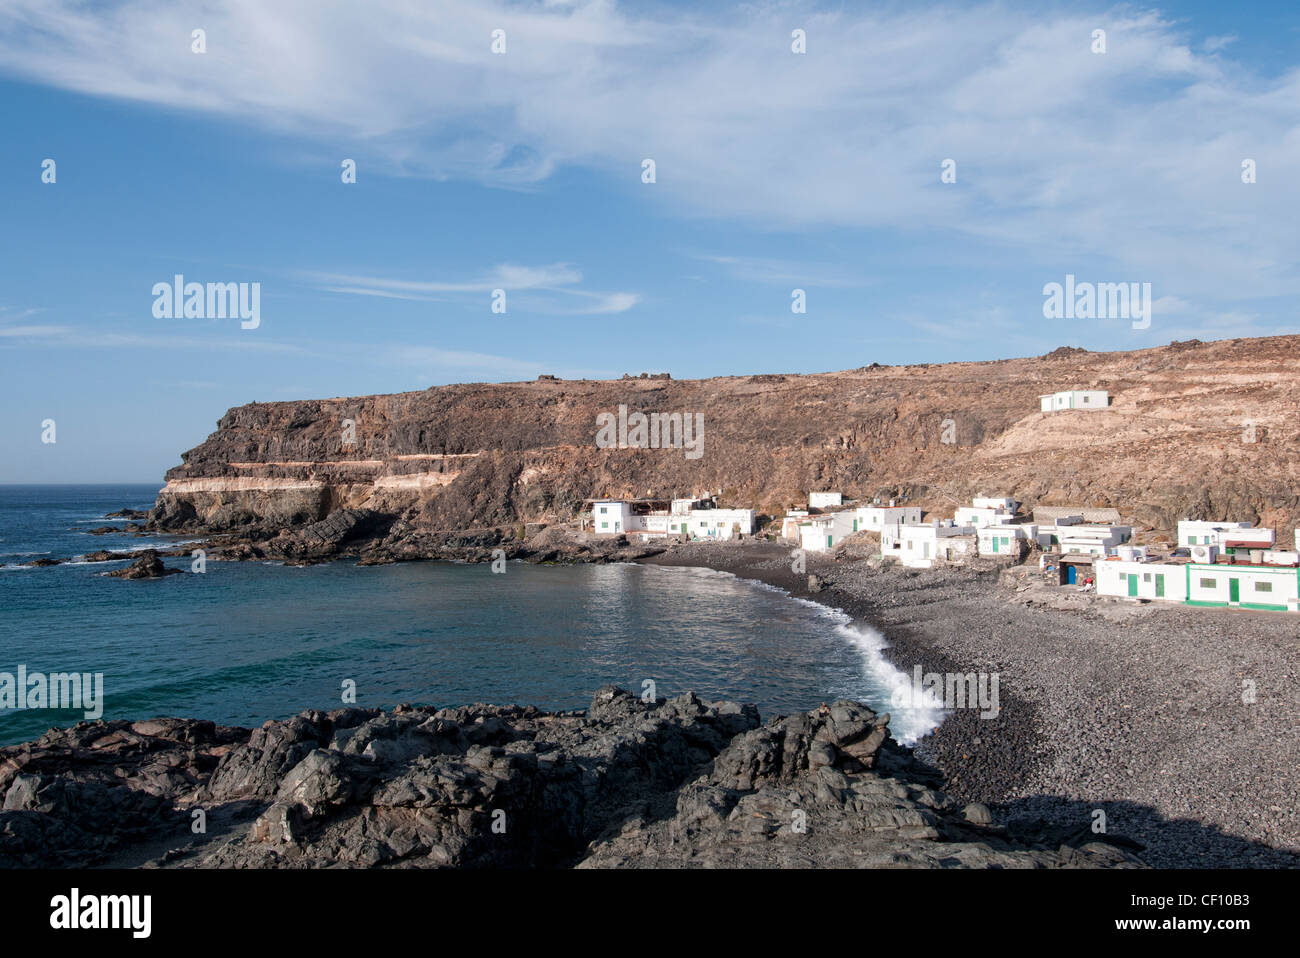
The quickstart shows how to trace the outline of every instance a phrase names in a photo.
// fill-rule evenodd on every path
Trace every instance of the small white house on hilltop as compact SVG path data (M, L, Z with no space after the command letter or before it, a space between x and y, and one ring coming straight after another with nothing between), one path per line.
M809 508L824 508L843 505L841 492L825 491L823 492L809 492L808 502Z
M1069 409L1097 410L1106 408L1109 404L1109 396L1107 391L1095 390L1068 390L1040 396L1040 408L1042 412L1051 412Z

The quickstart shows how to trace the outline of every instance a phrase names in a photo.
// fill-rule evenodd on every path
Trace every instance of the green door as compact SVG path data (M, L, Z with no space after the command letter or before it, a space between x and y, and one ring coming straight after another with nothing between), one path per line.
M999 551L999 539L997 536L993 536L991 540L992 542L992 551L995 553Z
M832 536L828 534L827 539L827 547L829 548L831 547L833 543Z
M1157 598L1161 598L1165 596L1165 581L1164 574L1157 573L1155 577L1155 594Z
M1128 596L1135 597L1138 595L1138 575L1132 572L1128 577Z
M853 521L853 532L858 532L858 519L855 518Z
M1240 592L1239 579L1235 578L1230 578L1229 582L1230 596L1230 602L1236 603L1240 601Z

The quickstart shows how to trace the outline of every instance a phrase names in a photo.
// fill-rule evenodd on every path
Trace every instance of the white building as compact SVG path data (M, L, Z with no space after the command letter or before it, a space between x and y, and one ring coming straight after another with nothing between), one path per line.
M902 506L867 506L856 509L853 531L869 531L880 532L886 525L901 524L919 524L922 519L922 511L920 507Z
M592 507L592 527L594 532L602 534L621 534L627 531L631 514L631 507L629 503L617 500L595 500Z
M832 548L857 530L856 511L846 510L837 512L811 516L801 520L798 526L800 547L807 551L825 551Z
M752 509L706 508L691 510L684 530L691 538L706 539L730 539L739 535L753 535L757 513Z
M1292 567L1231 564L1127 562L1110 560L1095 563L1097 594L1185 603L1191 605L1236 607L1261 610L1300 611L1300 571Z
M1115 555L1117 547L1127 542L1131 535L1131 527L1114 525L1086 524L1081 523L1067 526L1058 526L1059 549L1063 553L1079 554L1105 557Z
M781 538L789 540L798 541L800 537L799 525L810 516L807 509L797 508L788 509L782 521Z
M1094 563L1094 576L1097 593L1101 595L1181 602L1187 601L1187 564L1108 560Z
M809 508L824 508L838 506L842 505L842 493L833 491L825 491L821 492L809 492L808 502Z
M1212 565L1193 563L1184 567L1187 571L1187 603L1194 605L1225 606L1258 609L1300 611L1300 573L1295 568L1228 564L1224 563Z
M668 509L655 507L670 504L664 500L593 500L591 516L592 531L598 534L638 534L645 538L672 535L683 535L697 539L732 539L735 535L753 535L756 522L756 511L751 509L717 509L711 499L673 499Z
M1075 409L1094 410L1106 408L1109 404L1108 392L1099 390L1068 390L1040 396L1040 408L1042 412L1052 412L1067 409Z
M980 556L995 555L1019 555L1018 541L1035 542L1038 527L1030 522L1023 524L996 524L978 528L977 539Z
M980 506L974 505L960 507L955 510L953 521L959 525L969 525L979 527L1009 523L1014 517L1014 509L1009 509L1004 506Z
M1200 544L1222 546L1221 538L1224 533L1231 533L1234 537L1243 530L1251 529L1250 522L1222 522L1187 520L1180 520L1178 524L1178 543L1181 548ZM1269 544L1273 541L1270 537Z
M943 524L936 520L932 523L917 525L900 524L884 527L881 537L881 551L883 557L897 559L906 566L918 568L930 568L936 560L958 561L974 554L977 545L974 527L955 525L951 523Z
M1039 523L1037 534L1038 545L1046 550L1060 549L1062 535L1068 534L1070 527L1082 525L1084 520L1082 515L1063 515L1056 517L1051 523ZM1040 511L1035 509L1036 519Z

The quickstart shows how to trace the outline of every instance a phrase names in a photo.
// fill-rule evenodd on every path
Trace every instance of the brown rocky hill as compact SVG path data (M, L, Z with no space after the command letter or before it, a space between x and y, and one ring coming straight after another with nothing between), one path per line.
M1180 518L1243 519L1277 526L1279 544L1289 544L1300 516L1296 458L1300 419L1300 336L1193 342L1135 351L1099 353L1063 348L1040 358L868 368L812 375L756 375L683 381L655 378L452 385L393 395L251 404L229 410L212 435L169 471L152 520L157 528L267 531L315 522L340 509L371 509L403 516L409 527L449 531L574 518L584 498L599 496L679 496L721 490L725 504L752 506L769 515L806 498L808 490L835 489L855 498L905 496L943 516L973 495L1011 495L1028 505L1112 506L1137 526L1168 533ZM698 459L679 448L639 449L598 448L596 418L624 404L630 411L703 414L703 445ZM1040 413L1038 395L1065 389L1105 389L1112 397L1106 410ZM354 423L355 441L345 444L346 419Z

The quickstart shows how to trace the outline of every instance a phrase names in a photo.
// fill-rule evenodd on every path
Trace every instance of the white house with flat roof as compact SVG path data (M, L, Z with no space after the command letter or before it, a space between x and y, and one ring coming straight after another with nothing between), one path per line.
M904 506L864 506L855 510L855 523L853 531L869 531L880 532L886 525L901 524L919 524L922 519L922 511L920 507Z
M807 551L825 551L833 548L857 530L856 510L841 510L843 511L810 516L800 521L798 526L800 547Z
M1300 611L1300 570L1293 568L1219 563L1211 565L1190 563L1185 566L1188 580L1187 603L1194 605L1223 606L1272 610Z
M824 508L838 506L842 505L842 493L835 491L824 491L820 492L809 492L808 502L809 508Z
M1235 537L1244 531L1252 529L1251 522L1242 522L1186 520L1179 520L1178 525L1178 543L1181 548L1197 544L1222 546L1222 539L1225 534L1230 534Z
M930 523L915 525L898 524L885 527L881 535L882 557L896 559L906 566L917 568L930 568L936 560L956 561L973 555L977 546L974 526L956 525L935 520Z
M1068 390L1040 396L1040 412L1052 412L1067 409L1097 410L1106 408L1109 404L1109 396L1107 391L1097 390Z
M697 539L730 539L736 536L754 534L757 513L752 509L717 508L711 498L700 499L646 500L623 501L610 499L593 500L590 518L593 533L610 535L639 534L645 538L672 535L683 535Z
M1094 563L1097 594L1112 596L1186 603L1190 605L1213 606L1282 611L1300 611L1300 569L1284 566L1247 565L1227 563L1199 563L1131 562L1108 560Z
M980 556L997 555L1010 555L1016 558L1020 553L1019 541L1032 542L1036 541L1038 526L1031 523L1008 523L981 527L976 530Z
M591 518L593 531L600 534L624 534L627 530L632 513L630 504L619 500L597 500L593 502Z
M1004 506L981 506L973 505L958 507L955 511L953 521L959 525L969 525L979 527L1009 523L1015 516L1014 509L1009 509Z
M1066 526L1058 526L1057 531L1059 542L1058 547L1062 553L1082 554L1105 557L1115 555L1117 547L1127 542L1131 536L1131 527L1126 526L1091 524L1080 523Z
M1138 561L1108 560L1094 563L1094 579L1097 593L1101 595L1179 602L1184 602L1187 597L1187 564L1157 563Z

